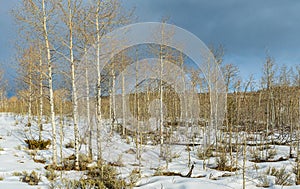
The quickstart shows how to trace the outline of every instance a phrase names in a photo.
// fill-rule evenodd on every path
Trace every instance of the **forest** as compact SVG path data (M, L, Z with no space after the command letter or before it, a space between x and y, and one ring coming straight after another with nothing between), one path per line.
M300 182L299 140L300 136L300 65L290 67L276 62L276 57L267 51L264 60L261 64L261 72L250 76L241 75L237 65L222 62L227 49L223 45L215 46L211 45L208 49L213 57L213 63L204 56L204 64L208 66L209 74L202 68L196 68L192 60L180 50L159 43L133 46L118 52L115 44L109 44L110 53L100 54L102 48L108 48L102 41L109 33L120 27L136 22L134 10L127 10L119 0L92 0L88 2L77 0L23 0L12 12L19 30L16 48L17 73L15 95L11 97L6 96L9 85L5 82L1 71L0 110L1 116L10 119L11 127L4 125L0 137L0 152L6 149L1 147L2 139L12 137L14 131L23 140L14 150L26 152L28 158L43 167L37 170L18 172L14 171L12 176L18 176L22 182L48 188L148 188L181 187L169 178L185 183L187 188L200 187L212 187L211 182L233 187L246 188L281 186L297 186ZM171 42L175 34L158 27L154 38ZM218 86L216 79L221 77L223 88L215 94L211 86ZM209 66L215 66L219 69L218 76L206 76L217 72L211 71ZM93 46L93 57L85 57ZM100 65L103 59L110 61L104 66ZM162 19L162 26L168 23L168 19ZM0 175L1 181L8 175Z

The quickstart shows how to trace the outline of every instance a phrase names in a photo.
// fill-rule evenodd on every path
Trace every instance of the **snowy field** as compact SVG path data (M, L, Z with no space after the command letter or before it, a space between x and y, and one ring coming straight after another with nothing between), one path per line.
M64 178L75 179L84 177L84 172L77 171L66 171L56 172L59 176L53 181L49 181L46 177L46 173L45 166L50 163L52 154L51 147L47 150L41 150L33 152L28 149L24 140L32 136L37 138L37 129L35 125L29 128L24 126L25 118L11 114L1 113L0 119L0 188L11 189L36 188L59 188L60 179ZM219 171L213 168L216 163L214 157L205 160L200 160L197 156L197 150L198 146L190 147L190 160L195 166L192 173L191 178L179 176L154 176L158 171L165 172L176 172L185 175L189 172L188 161L189 154L186 145L170 145L170 152L172 155L172 160L166 166L166 161L159 157L159 146L151 145L142 145L141 156L141 177L136 184L135 188L141 188L145 189L150 188L190 189L201 188L207 189L228 188L242 188L243 179L242 174L242 168L234 172ZM103 145L103 153L104 159L108 162L117 162L123 166L115 167L119 173L119 176L125 178L128 182L130 173L134 170L138 168L138 161L134 152L136 148L134 142L123 139L116 133L104 132ZM246 174L246 189L258 188L266 179L270 184L269 188L300 188L294 184L291 186L285 186L275 185L276 177L266 174L266 170L271 167L280 168L284 167L287 173L290 173L290 179L294 179L295 175L291 170L295 164L295 158L288 158L288 160L276 162L256 163L247 160L251 159L250 153L247 149ZM41 180L37 186L31 186L21 181L21 176L16 173L36 171L40 176ZM73 127L69 124L65 124L64 131L65 135L63 141L63 146L71 141L73 137ZM289 156L289 146L275 146L277 153L274 159ZM50 124L44 124L43 139L51 139L51 129ZM62 150L65 157L70 156L74 151L69 148L63 148ZM46 161L45 163L37 163L32 159L42 159ZM242 154L238 160L238 164L242 167L243 160ZM80 149L82 153L86 153L86 146L82 145ZM84 136L85 127L81 126L81 136ZM207 167L204 169L204 162Z

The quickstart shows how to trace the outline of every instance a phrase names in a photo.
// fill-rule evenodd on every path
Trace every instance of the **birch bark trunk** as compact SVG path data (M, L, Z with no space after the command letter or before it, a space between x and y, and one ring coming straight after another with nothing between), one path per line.
M42 4L43 22L43 36L44 38L47 55L48 76L49 93L50 113L52 129L52 139L53 161L53 165L56 165L57 163L57 147L56 140L57 142L56 135L56 125L55 121L54 102L53 87L52 68L52 63L50 49L48 32L47 23L47 18L45 6L45 0L42 0Z

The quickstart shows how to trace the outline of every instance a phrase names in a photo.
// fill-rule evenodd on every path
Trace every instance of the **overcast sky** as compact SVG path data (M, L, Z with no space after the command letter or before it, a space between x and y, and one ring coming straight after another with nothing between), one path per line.
M289 66L294 66L300 63L300 1L296 0L199 0L126 0L127 6L135 6L140 21L158 21L165 16L170 17L170 22L193 33L201 39L207 45L211 44L215 45L222 44L225 48L225 63L232 63L238 65L241 70L241 74L245 76L251 74L260 75L267 50L279 65L286 64Z
M14 4L18 1L16 0L0 0L0 60L1 68L5 70L6 74L6 79L8 76L11 81L12 79L11 74L6 73L9 72L6 70L10 70L11 73L12 71L8 68L13 67L11 64L13 61L14 52L13 51L15 40L17 36L16 28L14 24L14 20L10 14L10 10L14 7Z
M201 39L207 45L212 44L216 45L221 44L225 47L225 63L232 63L238 65L241 70L241 74L245 77L250 74L256 74L261 73L262 65L264 61L266 51L268 50L270 55L274 57L275 61L279 64L286 64L290 66L294 66L300 63L300 0L196 0L122 0L125 7L129 8L136 7L135 12L138 17L138 21L159 21L164 17L170 17L169 23L174 24L187 30L193 33ZM15 27L9 11L17 0L0 0L0 62L4 62L7 65L1 66L6 69L13 60L14 52L13 53L14 40L17 36Z

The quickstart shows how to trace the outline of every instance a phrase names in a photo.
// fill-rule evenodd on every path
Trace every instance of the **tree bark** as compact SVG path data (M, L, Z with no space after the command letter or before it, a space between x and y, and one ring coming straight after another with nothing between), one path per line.
M56 165L57 163L57 146L56 141L57 143L56 134L56 125L55 120L54 101L53 88L52 69L52 63L50 49L49 41L48 37L47 18L45 6L45 0L42 0L42 4L43 22L43 36L44 38L47 55L48 76L49 94L50 107L50 111L52 130L52 140L53 160L53 165Z

